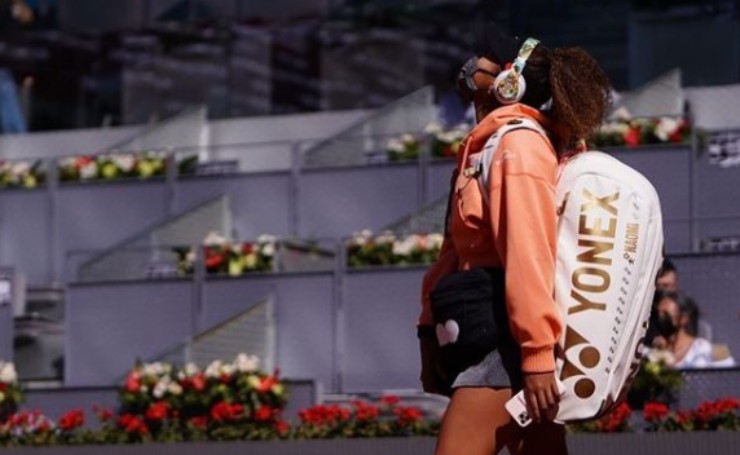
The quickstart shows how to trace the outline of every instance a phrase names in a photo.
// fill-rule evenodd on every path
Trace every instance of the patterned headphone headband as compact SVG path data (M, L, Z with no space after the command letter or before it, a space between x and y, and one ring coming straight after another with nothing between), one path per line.
M536 47L541 41L531 37L526 39L526 40L521 47L515 60L512 65L512 68L517 75L521 75L526 65L528 59Z

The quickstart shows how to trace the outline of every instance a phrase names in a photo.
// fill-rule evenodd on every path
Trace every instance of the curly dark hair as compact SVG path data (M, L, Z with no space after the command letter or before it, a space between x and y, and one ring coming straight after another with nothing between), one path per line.
M555 122L559 141L558 149L571 148L577 140L586 139L601 125L610 106L610 80L597 61L581 48L573 47L549 49L541 44L534 49L522 74L527 82L527 89L521 102L537 109L551 99L550 117Z

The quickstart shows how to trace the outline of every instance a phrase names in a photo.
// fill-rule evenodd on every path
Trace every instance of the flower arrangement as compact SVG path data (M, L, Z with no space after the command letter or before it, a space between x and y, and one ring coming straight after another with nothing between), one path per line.
M683 379L680 372L671 367L672 360L668 357L670 353L653 349L644 359L628 393L628 401L634 409L641 409L646 402L660 402L668 404L676 400L676 396L683 384Z
M736 398L726 398L710 402L704 402L694 409L688 411L670 412L668 406L662 403L646 403L642 416L648 425L647 431L713 431L717 430L740 431L740 401Z
M241 354L232 362L213 361L204 371L191 363L178 370L167 364L159 363L139 365L130 372L120 393L121 408L115 420L109 414L107 420L111 432L115 429L122 430L135 440L152 438L156 440L202 440L265 439L278 436L288 430L287 424L282 420L282 413L286 403L286 388L280 380L278 372L268 375L258 370L259 362L256 357Z
M432 156L440 158L453 158L457 156L458 148L467 135L470 129L468 125L462 124L452 128L446 129L437 122L432 122L425 127L422 135L418 135L407 133L395 138L390 139L386 145L387 155L390 161L397 161L418 159L422 151L424 141L428 140L431 147Z
M378 404L373 404L359 400L353 401L350 407L335 405L319 405L300 411L300 424L294 429L294 437L302 439L319 439L343 437L348 438L435 435L438 429L438 423L425 420L422 411L415 407L399 406L400 400L397 396L383 396Z
M23 401L23 394L19 386L17 373L13 363L0 361L0 421L4 421L11 415L17 411L18 407Z
M629 421L632 415L632 411L630 407L627 403L623 402L613 409L613 411L600 419L583 423L573 424L568 426L569 431L576 432L584 432L589 433L606 432L610 433L621 432L629 432L634 431Z
M468 125L462 124L446 130L438 123L432 121L423 131L431 137L431 144L432 156L440 158L452 158L457 156L459 147L467 135L470 129Z
M274 270L274 260L278 242L275 236L265 234L260 236L256 242L249 242L235 243L218 233L212 232L204 240L202 246L204 254L206 273L213 275L241 276L245 273ZM173 249L178 258L177 270L179 276L187 276L193 274L196 257L194 250L189 247L178 247Z
M108 181L125 178L148 179L153 177L162 176L166 173L166 164L167 156L166 152L154 151L145 151L141 152L122 152L92 156L78 156L61 159L59 163L60 181L65 182L71 182L104 180Z
M375 237L368 229L355 234L346 242L347 264L351 267L386 265L404 265L427 264L434 262L439 254L443 240L443 235L438 233L426 234L414 234L403 237L398 237L393 233L387 231Z
M599 147L620 146L635 147L640 145L668 143L686 143L690 141L691 133L691 125L685 118L664 117L648 119L633 119L626 109L621 108L613 114L613 119L603 124L591 139L594 146Z
M0 188L18 188L33 189L44 183L46 179L46 173L41 160L35 161L0 161Z
M422 140L418 136L407 133L395 138L389 140L386 146L387 154L390 161L397 161L418 159L422 149Z

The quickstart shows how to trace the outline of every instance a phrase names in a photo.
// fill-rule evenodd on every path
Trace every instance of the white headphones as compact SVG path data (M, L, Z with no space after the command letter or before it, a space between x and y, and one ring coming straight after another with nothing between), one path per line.
M515 103L520 101L526 92L526 82L522 74L528 59L540 41L533 38L527 38L518 53L517 57L510 68L500 72L493 83L492 90L497 100L502 104L506 105Z

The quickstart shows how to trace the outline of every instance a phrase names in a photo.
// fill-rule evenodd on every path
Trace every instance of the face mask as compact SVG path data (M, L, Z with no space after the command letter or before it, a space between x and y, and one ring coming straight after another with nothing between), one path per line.
M675 325L671 316L667 314L660 314L656 322L656 328L659 334L664 337L669 337L673 335L678 331L679 327Z
M466 102L469 103L473 101L473 97L475 92L482 89L478 88L473 78L476 72L482 72L495 78L497 74L494 74L489 71L477 67L477 57L471 57L463 66L460 71L457 78L457 90Z

